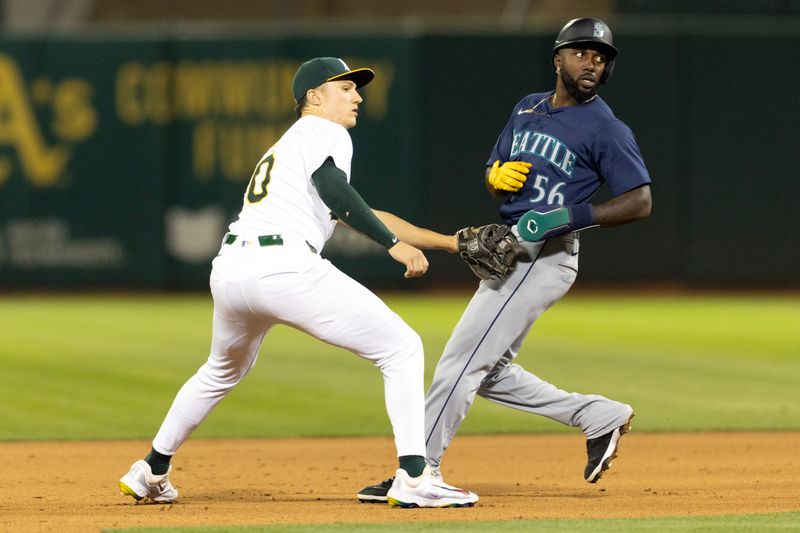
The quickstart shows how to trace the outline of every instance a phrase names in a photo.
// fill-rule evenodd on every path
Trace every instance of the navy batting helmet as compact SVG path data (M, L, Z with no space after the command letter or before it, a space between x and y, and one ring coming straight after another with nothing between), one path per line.
M571 20L562 28L555 40L553 51L554 57L560 48L581 46L586 48L600 51L606 55L606 66L600 81L604 84L611 75L614 67L615 58L619 52L613 45L613 37L610 29L602 20L586 17Z

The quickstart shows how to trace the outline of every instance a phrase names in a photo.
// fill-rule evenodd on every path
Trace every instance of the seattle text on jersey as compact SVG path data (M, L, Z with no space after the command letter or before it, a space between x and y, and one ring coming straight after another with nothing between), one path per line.
M557 167L571 178L577 156L563 142L552 136L531 130L514 130L511 151L510 155L512 159L517 157L520 154L530 154L548 161Z

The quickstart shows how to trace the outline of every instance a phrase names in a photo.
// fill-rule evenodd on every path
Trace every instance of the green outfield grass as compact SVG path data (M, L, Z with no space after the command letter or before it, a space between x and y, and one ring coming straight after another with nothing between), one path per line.
M632 404L637 409L636 431L800 429L800 406L797 401L797 384L800 380L800 299L796 297L716 296L603 296L571 294L543 316L532 330L517 360L527 368L563 389L603 394ZM205 359L210 341L211 297L204 294L159 296L5 296L0 299L0 440L152 438L179 387ZM261 437L365 435L389 435L380 374L370 363L283 326L270 333L255 368L198 430L195 437ZM387 303L419 332L425 344L428 383L441 350L471 295L430 295L419 293L386 296ZM496 406L479 398L463 426L462 433L574 431L551 421Z
M797 531L800 512L767 515L741 515L706 517L673 517L638 519L546 520L521 520L490 522L427 523L407 524L402 523L382 524L366 524L251 526L195 528L105 530L116 533L330 533L355 532L404 532L437 533L488 532L550 533L554 531L567 531L571 533L598 533L630 531L659 533L668 532L715 532L724 533L780 531Z

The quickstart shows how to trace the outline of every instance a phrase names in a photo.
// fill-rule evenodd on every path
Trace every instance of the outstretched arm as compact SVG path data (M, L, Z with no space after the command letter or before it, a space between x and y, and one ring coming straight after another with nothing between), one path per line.
M374 214L402 241L422 249L437 249L459 254L473 272L481 279L501 279L507 276L512 269L519 255L524 252L508 226L497 224L489 224L478 227L465 227L453 235L444 235L428 229L418 227L388 212L373 210Z
M458 252L458 248L456 235L444 235L428 229L418 227L391 213L374 209L371 209L377 218L382 221L387 228L396 235L398 239L420 249L433 250L444 250L450 253Z

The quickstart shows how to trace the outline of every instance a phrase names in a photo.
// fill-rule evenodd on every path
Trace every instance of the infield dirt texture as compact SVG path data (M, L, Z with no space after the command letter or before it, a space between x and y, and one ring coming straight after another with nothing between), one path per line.
M348 531L358 523L370 530L431 530L430 521L449 532L574 530L585 531L664 531L663 525L677 517L680 523L668 531L748 531L796 530L800 515L800 406L796 389L800 379L800 298L795 294L765 295L571 295L540 319L520 352L518 362L564 389L604 394L635 406L632 432L621 440L619 458L596 486L582 481L586 443L579 430L478 399L446 455L443 467L446 481L472 489L482 497L476 508L405 510L356 502L358 489L391 476L397 463L384 406L381 376L368 362L285 327L271 332L257 367L211 415L175 457L172 479L182 495L173 506L139 505L118 493L117 480L144 454L177 390L202 362L207 354L211 308L209 295L5 296L0 306L0 532L76 532L137 528L310 524L326 533ZM470 294L428 295L391 296L388 303L420 334L426 347L426 376L429 380L439 355ZM612 518L611 529L598 529L597 519ZM577 519L572 523L552 525L547 519Z
M594 486L582 481L584 439L579 435L464 436L456 439L447 454L446 479L474 490L482 497L476 508L395 510L384 505L357 503L354 493L367 482L379 481L390 474L392 441L388 438L241 440L194 440L185 444L171 477L182 495L174 505L141 505L117 493L116 480L129 467L124 458L140 456L148 442L7 443L0 445L4 486L13 487L0 502L0 527L4 531L83 532L111 528L264 524L404 523L439 521L482 521L548 518L586 518L721 515L796 511L800 502L798 433L635 434L635 430L621 440L621 453L611 470Z

